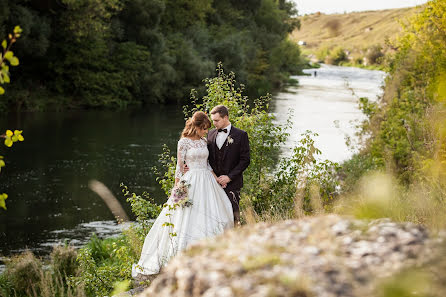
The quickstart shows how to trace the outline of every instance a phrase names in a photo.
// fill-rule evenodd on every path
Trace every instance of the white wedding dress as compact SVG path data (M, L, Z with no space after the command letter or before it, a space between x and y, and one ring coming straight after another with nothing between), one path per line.
M146 237L139 262L133 265L132 276L136 278L138 274L149 275L159 273L160 269L175 255L193 242L223 233L225 229L232 228L234 224L232 207L227 195L215 179L208 161L208 154L207 143L205 139L194 140L187 138L181 138L178 143L177 164L175 177L185 181L190 185L188 192L192 205L184 208L180 206L173 210L169 210L169 206L164 208L154 223ZM183 163L188 165L189 171L183 174ZM167 205L173 205L172 199L168 198ZM169 222L174 226L168 225L164 224Z

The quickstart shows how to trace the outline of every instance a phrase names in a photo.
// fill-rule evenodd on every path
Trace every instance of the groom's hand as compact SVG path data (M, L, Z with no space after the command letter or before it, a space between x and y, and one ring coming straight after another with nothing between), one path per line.
M226 175L222 175L218 177L217 180L220 185L222 185L222 187L226 187L226 185L232 180Z

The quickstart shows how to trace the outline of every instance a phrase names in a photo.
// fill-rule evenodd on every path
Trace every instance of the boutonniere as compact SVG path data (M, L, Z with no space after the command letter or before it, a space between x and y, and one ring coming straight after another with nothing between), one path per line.
M226 146L228 146L228 145L233 143L234 141L234 140L229 134L227 138L227 142Z

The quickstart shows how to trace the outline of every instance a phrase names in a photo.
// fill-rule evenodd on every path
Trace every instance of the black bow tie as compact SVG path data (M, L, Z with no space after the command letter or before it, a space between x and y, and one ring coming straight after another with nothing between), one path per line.
M229 131L226 129L218 129L218 132L222 132L226 133Z

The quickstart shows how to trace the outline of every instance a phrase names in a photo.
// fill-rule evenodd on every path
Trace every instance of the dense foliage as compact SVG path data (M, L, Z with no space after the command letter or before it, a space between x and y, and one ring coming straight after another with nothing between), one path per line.
M382 70L385 69L385 56L389 54L390 50L388 48L384 49L380 44L377 44L364 48L360 50L357 49L353 50L339 46L333 47L323 47L314 52L318 62L327 64L343 66L349 66L372 69L378 69Z
M240 81L246 84L250 93L258 95L279 86L288 79L289 73L299 73L302 67L299 47L287 39L287 34L300 24L293 18L297 13L292 1L278 0L233 1L191 0L174 1L170 0L60 0L41 1L19 0L0 0L0 36L4 35L15 24L21 24L23 31L22 37L17 46L17 54L21 57L23 66L13 71L16 83L8 88L8 95L0 101L0 108L6 110L11 108L35 110L81 107L106 107L117 108L135 104L186 102L189 89L199 87L203 78L211 76L217 62L222 61L226 68L238 73Z
M371 169L385 169L395 175L399 183L410 188L416 185L418 189L424 189L425 196L435 201L444 201L446 194L446 122L445 117L446 105L446 1L442 0L429 1L422 13L413 17L405 30L405 34L393 47L399 49L390 60L389 66L390 71L386 81L384 96L379 102L371 102L362 98L361 106L368 118L362 125L362 135L366 141L362 152L344 165L344 171L347 177L347 185L352 188L354 181Z
M313 137L318 136L308 131L304 134L298 146L293 149L291 155L279 158L280 150L289 135L288 131L292 124L289 117L284 125L277 124L277 117L269 112L270 95L251 100L243 94L243 85L238 89L234 73L225 74L220 64L217 69L217 76L206 80L206 95L199 99L193 90L191 96L192 104L184 108L185 119L189 117L196 111L205 111L209 113L214 106L222 104L228 107L230 112L230 120L233 125L247 132L250 140L251 163L244 173L244 184L241 194L242 211L253 213L260 219L276 219L292 217L296 215L296 210L300 213L310 213L319 208L330 205L337 192L338 183L336 178L337 164L326 160L320 160L316 157L321 153L314 145ZM173 184L175 164L175 158L166 150L161 157L163 168L159 181L167 195ZM287 120L286 115L279 115L283 120Z
M428 2L422 12L411 19L402 38L393 47L398 49L390 61L389 67L390 71L386 81L384 96L377 102L371 102L363 98L361 102L361 106L368 119L362 123L361 135L366 142L362 152L343 165L344 189L348 191L350 197L340 200L339 210L343 213L353 214L361 218L390 218L395 221L408 221L429 226L432 235L446 227L446 118L446 0L434 0ZM440 245L441 249L432 261L421 267L406 269L386 280L377 287L377 296L388 297L417 295L424 296L446 296L445 280L438 275L445 275L446 270L444 245ZM386 174L367 173L377 169Z

